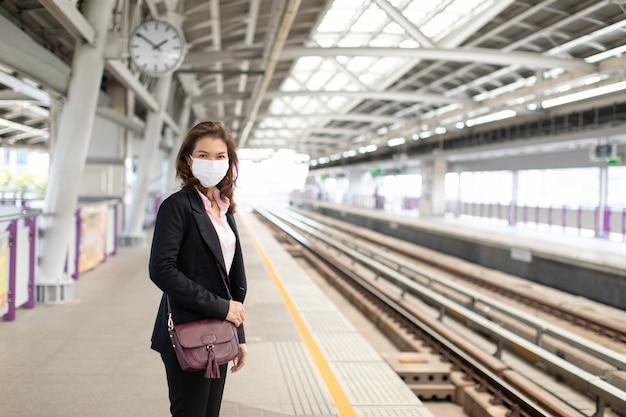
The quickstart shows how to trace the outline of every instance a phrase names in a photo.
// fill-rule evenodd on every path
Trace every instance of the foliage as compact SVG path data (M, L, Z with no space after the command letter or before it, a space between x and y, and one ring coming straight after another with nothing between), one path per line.
M44 197L48 180L47 176L26 171L18 173L13 173L8 171L6 172L0 172L0 192L7 193L24 193L33 194L39 197Z

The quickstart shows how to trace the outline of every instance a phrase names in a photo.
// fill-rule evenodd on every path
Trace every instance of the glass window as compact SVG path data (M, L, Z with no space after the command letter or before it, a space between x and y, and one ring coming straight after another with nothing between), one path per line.
M518 200L518 205L539 206L543 207L567 205L571 207L586 206L597 206L599 201L599 168L590 168L555 169L541 170L531 170L519 171Z
M492 203L509 204L512 199L512 173L509 171L491 171L489 172L464 172L460 174L459 193L460 201L467 202Z
M608 182L607 205L611 207L626 207L626 193L623 191L626 190L626 166L613 166L608 168Z

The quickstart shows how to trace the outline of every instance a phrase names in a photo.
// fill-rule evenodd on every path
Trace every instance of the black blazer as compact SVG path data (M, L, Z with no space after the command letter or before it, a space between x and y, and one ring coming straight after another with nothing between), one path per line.
M183 323L208 318L225 319L229 308L228 294L218 268L226 269L217 234L198 193L194 188L185 188L164 199L157 213L149 262L149 277L164 293L159 307L151 340L151 348L162 353L173 353L167 329L167 312L166 295L169 296L174 323ZM234 300L244 302L247 286L244 265L239 237L233 214L227 213L227 219L236 237L236 249L231 269L227 279L230 291ZM237 328L240 343L245 343L243 324Z

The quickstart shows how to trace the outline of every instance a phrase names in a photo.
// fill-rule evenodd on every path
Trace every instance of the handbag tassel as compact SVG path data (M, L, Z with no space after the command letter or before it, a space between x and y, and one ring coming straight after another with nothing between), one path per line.
M207 345L208 355L208 359L206 371L205 378L214 379L220 379L220 373L215 356L213 345Z

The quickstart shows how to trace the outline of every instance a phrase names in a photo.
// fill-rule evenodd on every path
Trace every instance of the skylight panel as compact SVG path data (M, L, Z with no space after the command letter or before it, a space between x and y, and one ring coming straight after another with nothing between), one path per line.
M320 101L316 100L309 99L306 105L301 108L300 111L303 114L307 114L326 113L325 108L321 103Z
M419 42L418 42L413 39L408 39L401 41L398 45L398 47L405 48L416 48L420 47L420 46Z
M324 87L324 90L331 91L338 91L344 89L350 82L349 78L345 74L337 73L332 79L328 81Z
M397 36L384 34L380 34L373 39L368 46L375 47L392 47L396 45L401 41L401 37Z
M426 19L427 15L424 11L418 10L413 10L405 9L402 13L410 22L415 23L420 22Z
M351 32L370 33L377 31L388 18L388 15L382 10L377 7L371 7L362 14L350 29Z
M312 76L305 84L307 90L316 91L322 89L335 74L331 72L327 71L316 71Z
M295 86L301 86L305 84L307 80L311 75L312 71L297 71L292 74L292 76L287 78L286 81L288 80L290 84L286 84L284 90L289 86L289 90L295 90L300 89Z
M356 73L356 74L360 73L367 72L372 65L376 62L377 58L369 57L360 57L358 56L353 58L347 63L346 68L349 72Z
M387 74L393 71L402 65L407 61L401 58L390 57L388 58L381 58L374 64L369 68L369 72L377 74Z
M400 35L404 35L405 31L400 25L395 22L392 22L388 24L383 28L383 33L389 34Z
M345 96L333 96L328 100L327 104L329 108L336 110L340 110L347 104L348 100Z
M321 47L325 47L326 48L335 46L339 37L340 36L335 34L333 35L320 35L314 36L314 39L319 46Z
M281 100L272 100L272 101L269 107L269 112L272 114L278 115L283 114L283 112L286 106L285 105Z
M369 85L368 86L373 84L378 80L378 76L374 74L370 73L366 73L359 75L358 80L365 85Z
M296 119L292 118L287 121L286 127L290 129L305 129L309 128L309 126L305 121L305 120L300 118Z
M284 125L280 119L272 118L268 118L270 119L265 119L263 123L259 125L262 127L260 128L267 129L274 129L283 127Z
M367 46L369 38L369 36L365 36L362 34L348 34L337 42L337 47L358 47Z
M331 33L342 32L347 22L351 22L353 18L355 11L354 7L350 8L342 9L334 7L329 10L320 24L317 29L318 32L326 32Z
M289 77L283 82L281 90L284 91L297 91L301 89L301 87L302 83L307 79L304 76L304 73L298 74L299 73L295 71L294 76L299 76L304 78L302 82L298 82L291 77Z
M294 97L291 102L290 104L289 102L290 107L294 109L300 109L304 107L309 102L309 98L307 97L302 96L298 97Z
M442 10L438 11L441 7L444 1L423 1L415 0L403 11L403 15L414 24L418 26L423 34L436 42L452 31L470 20L482 9L492 3L492 0L456 0L452 2Z
M482 3L482 0L456 0L445 9L446 12L459 15L460 16L464 15L472 11L478 4Z
M321 62L322 58L313 56L308 57L303 57L299 58L295 65L295 71L309 71L313 68L315 68L319 66Z
M420 27L421 30L424 35L432 39L438 38L439 36L449 32L454 23L457 18L456 16L450 14L440 13L432 18L425 24Z

